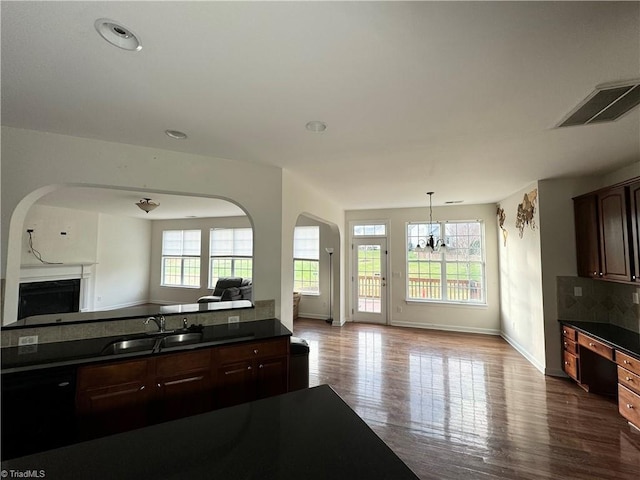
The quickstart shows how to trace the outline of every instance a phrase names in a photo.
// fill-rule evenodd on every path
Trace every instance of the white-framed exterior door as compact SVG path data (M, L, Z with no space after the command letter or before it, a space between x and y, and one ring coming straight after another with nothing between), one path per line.
M360 322L366 322L382 324L387 324L387 240L383 238L368 238L353 239L353 248L352 253L353 261L352 290L353 294L352 305L352 320Z

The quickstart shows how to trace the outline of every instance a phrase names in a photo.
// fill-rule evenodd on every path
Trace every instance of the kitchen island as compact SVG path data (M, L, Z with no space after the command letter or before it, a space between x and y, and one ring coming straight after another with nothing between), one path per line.
M2 470L9 472L39 471L49 479L90 478L94 480L161 479L258 479L263 480L312 479L381 479L398 480L418 478L340 397L327 385L297 391L140 429L2 462Z

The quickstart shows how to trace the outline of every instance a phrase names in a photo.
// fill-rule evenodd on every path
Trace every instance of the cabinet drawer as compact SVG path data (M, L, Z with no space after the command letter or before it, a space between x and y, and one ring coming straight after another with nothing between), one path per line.
M621 351L616 351L616 363L621 366L637 375L640 375L640 360L637 359L625 354L620 352Z
M618 389L618 393L619 413L630 422L636 426L640 426L640 395L636 394L623 386L619 384Z
M566 351L575 355L577 355L577 346L576 342L568 339L569 338L564 338L563 341L563 349Z
M576 339L576 330L570 327L563 325L562 327L562 331L563 337L564 337L570 340L575 341Z
M638 394L640 394L640 376L633 373L625 369L620 366L617 367L618 375L618 380L619 384L623 385Z
M613 361L613 349L607 345L584 334L578 332L578 343L582 346L608 359Z
M564 358L563 368L566 373L571 377L576 380L578 380L578 364L577 357L566 351L562 353Z
M88 388L123 384L131 382L145 382L148 376L149 362L146 358L138 361L130 361L113 363L104 365L90 366L78 368L77 388L79 391Z
M200 351L185 353L177 353L157 358L156 374L163 377L176 375L197 370L210 370L211 366L211 349L205 349Z
M224 363L247 360L258 358L287 355L288 351L289 337L272 341L248 343L234 346L223 347L217 348L217 358L219 362Z

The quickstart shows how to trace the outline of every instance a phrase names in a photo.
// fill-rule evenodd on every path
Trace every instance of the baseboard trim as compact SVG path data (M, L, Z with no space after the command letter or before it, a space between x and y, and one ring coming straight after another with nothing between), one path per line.
M391 321L390 326L408 327L425 329L449 331L463 333L469 333L500 336L500 331L496 329L491 329L472 327L454 326L450 325L432 324L423 324L399 321Z
M309 313L299 312L299 317L321 320L328 320L330 316L318 314L313 314Z
M118 309L133 307L147 304L148 303L160 303L158 302L149 302L145 300L141 301L129 302L115 305L111 305L106 307L95 308L91 311L108 311Z
M525 349L517 342L513 339L503 332L501 332L500 335L510 345L537 369L540 373L545 374L545 367L541 364Z

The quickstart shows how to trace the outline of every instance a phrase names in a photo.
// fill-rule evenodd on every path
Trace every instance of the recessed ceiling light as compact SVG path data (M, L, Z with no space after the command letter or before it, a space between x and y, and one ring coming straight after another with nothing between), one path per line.
M310 131L316 133L320 133L324 132L327 128L327 126L324 122L320 121L311 121L306 124L305 128Z
M175 139L182 140L187 138L187 134L183 132L175 130L165 130L165 134L171 138Z
M135 51L141 51L142 46L138 37L128 28L109 19L102 18L95 21L94 25L98 33L108 42L115 46L126 50Z

